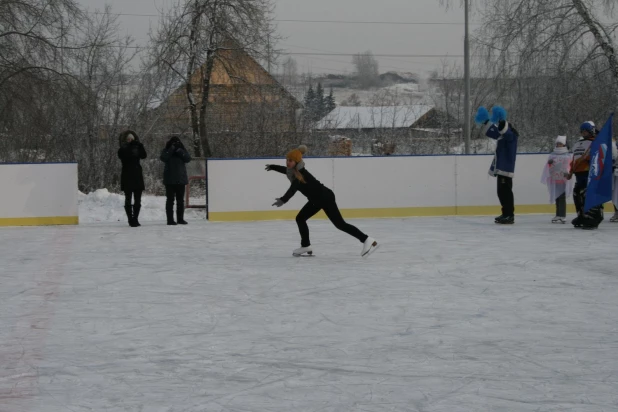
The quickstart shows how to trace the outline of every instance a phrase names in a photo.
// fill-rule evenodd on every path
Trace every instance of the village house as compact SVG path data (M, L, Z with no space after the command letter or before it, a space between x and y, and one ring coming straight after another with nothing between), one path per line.
M230 155L246 146L242 141L250 139L254 142L260 142L259 147L265 148L269 141L287 141L287 136L296 134L299 114L303 106L266 70L252 57L241 49L231 49L219 52L219 56L215 62L210 82L209 104L206 116L209 141L216 156L225 156L228 150ZM175 133L191 134L191 119L185 86L181 85L156 108L160 118L158 128L159 132L164 134ZM205 63L192 75L193 97L199 109L202 98L202 80L201 71L206 70Z
M419 154L439 144L446 144L461 137L461 128L444 112L431 105L418 104L418 105L360 107L338 107L318 122L316 126L316 132L331 136L331 141L344 145L344 140L347 152L355 152L357 147L366 152L368 145L370 153L375 155L406 154ZM342 154L335 143L335 147L330 150Z

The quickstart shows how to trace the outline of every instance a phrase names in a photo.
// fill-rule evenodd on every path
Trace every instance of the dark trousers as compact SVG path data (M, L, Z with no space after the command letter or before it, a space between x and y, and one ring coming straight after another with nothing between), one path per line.
M345 222L340 212L336 203L334 193L329 190L323 197L319 204L309 202L301 209L296 217L296 221L298 226L301 237L301 247L307 247L311 245L309 237L309 229L306 221L316 214L322 209L334 226L338 229L356 238L361 242L365 242L368 236L352 225Z
M140 208L141 206L141 201L142 191L125 191L125 208L129 207L130 208L131 206L131 202L133 196L134 199L134 207L136 208Z
M177 210L184 210L185 185L179 185L166 185L166 209L169 213L169 211L173 211L174 201L175 199L177 206Z
M588 184L588 172L584 172L575 174L576 181L573 192L573 198L576 209L578 215L583 215L583 210L585 205L587 184Z
M497 177L497 192L500 203L502 207L502 216L514 216L514 197L512 189L513 185L513 178L499 175Z
M557 198L556 199L555 204L556 202L556 216L559 217L566 217L566 210L567 206L566 201L566 193L563 193L562 195Z

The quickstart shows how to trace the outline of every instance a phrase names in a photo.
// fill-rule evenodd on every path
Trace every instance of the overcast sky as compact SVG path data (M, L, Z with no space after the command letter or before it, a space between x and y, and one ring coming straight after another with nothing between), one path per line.
M463 11L458 7L447 11L434 0L276 0L276 20L323 20L452 23L447 25L403 25L277 22L279 32L284 38L279 47L293 53L354 53L369 50L376 54L416 55L420 54L463 55ZM173 0L77 0L89 11L101 10L106 3L111 5L114 12L132 14L158 14L165 11L172 4ZM294 55L301 72L325 73L341 73L352 70L351 56L304 56ZM441 59L421 57L379 57L381 72L393 70L425 73L439 66ZM146 45L149 27L157 27L157 17L121 16L120 24L123 30L134 37L138 45ZM461 62L462 58L449 58L448 61Z

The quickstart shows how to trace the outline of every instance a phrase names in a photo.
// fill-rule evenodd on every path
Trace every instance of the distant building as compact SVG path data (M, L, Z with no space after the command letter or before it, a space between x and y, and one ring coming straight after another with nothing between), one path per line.
M419 104L402 106L346 107L338 107L318 122L316 128L317 132L350 139L353 145L367 145L367 141L371 142L371 154L417 153L416 147L423 141L451 140L461 136L461 128L445 113L430 105Z

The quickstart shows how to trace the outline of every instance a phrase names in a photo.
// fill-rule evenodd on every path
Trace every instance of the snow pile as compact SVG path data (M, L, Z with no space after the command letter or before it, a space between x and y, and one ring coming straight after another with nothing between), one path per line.
M99 189L86 195L80 191L78 195L79 217L80 223L106 222L126 222L127 218L124 209L124 195L111 193L106 189ZM166 199L162 196L154 196L144 195L142 198L142 207L139 217L140 222L157 221L166 221L165 206ZM187 209L185 213L185 220L205 220L205 213L204 209Z

